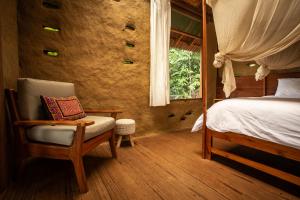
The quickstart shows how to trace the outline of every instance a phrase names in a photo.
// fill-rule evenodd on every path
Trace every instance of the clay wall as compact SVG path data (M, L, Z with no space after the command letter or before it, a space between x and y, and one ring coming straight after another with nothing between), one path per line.
M62 3L60 9L51 9L43 7L40 0L19 1L19 13L20 61L22 77L27 77L50 80L75 82L77 95L85 108L103 108L120 107L126 111L119 117L124 118L134 118L137 123L137 134L143 134L151 132L161 132L185 129L190 129L201 111L201 100L172 101L170 105L163 107L149 107L150 41L150 1L138 0L123 0L119 1L109 0L71 0L57 1ZM216 43L214 27L211 23L209 29L210 36L209 63L212 63L213 54L216 50ZM216 71L211 67L209 71L210 103L215 95ZM60 56L54 57L47 56L43 53L44 49L58 50ZM52 32L43 30L43 25L50 25L60 28L61 32ZM135 48L129 48L125 45L127 40L135 43ZM135 30L125 29L127 23L135 24ZM133 64L123 64L126 58L132 59ZM188 111L192 111L192 115L186 115ZM172 113L175 117L169 117Z

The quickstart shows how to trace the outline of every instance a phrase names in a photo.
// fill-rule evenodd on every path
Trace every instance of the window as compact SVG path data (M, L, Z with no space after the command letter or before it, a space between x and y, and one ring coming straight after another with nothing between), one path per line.
M177 48L170 48L169 54L170 70L170 92L171 100L180 99L185 99L200 98L200 52L195 52Z

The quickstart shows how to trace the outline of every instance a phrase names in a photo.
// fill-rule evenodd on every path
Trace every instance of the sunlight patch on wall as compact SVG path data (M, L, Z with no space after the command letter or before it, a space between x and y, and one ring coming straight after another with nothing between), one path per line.
M58 28L47 26L43 26L43 28L45 31L56 32L60 32L60 28Z
M43 49L43 53L48 56L54 57L58 57L59 56L59 52L56 50L49 50L45 49L44 51Z

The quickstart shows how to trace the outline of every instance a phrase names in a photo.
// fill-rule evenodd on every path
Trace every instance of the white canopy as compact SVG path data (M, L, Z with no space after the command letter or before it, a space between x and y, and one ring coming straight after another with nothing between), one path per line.
M271 70L287 69L291 68L300 67L300 40L289 47L282 51L278 53L274 54L270 56L256 61L260 66L257 71L255 75L256 80L261 80L267 76Z
M285 53L279 53L289 47L300 40L300 0L208 0L208 4L212 7L213 11L218 43L219 51L215 56L214 66L218 68L224 66L222 83L225 85L223 89L227 98L236 88L236 85L231 60L240 61L249 61L254 60L264 65L258 70L264 70L263 75L274 65L281 64L275 68L290 68L292 66L281 66L289 63L281 60L287 58L283 54L288 55ZM298 60L297 56L293 57ZM279 58L280 62L277 62Z

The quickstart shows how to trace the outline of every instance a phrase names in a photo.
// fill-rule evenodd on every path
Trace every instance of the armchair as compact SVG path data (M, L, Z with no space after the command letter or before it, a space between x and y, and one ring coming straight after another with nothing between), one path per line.
M18 93L11 89L6 89L6 94L10 113L16 135L16 162L18 171L20 171L26 158L31 157L43 157L57 159L70 160L73 164L80 192L87 192L88 188L85 173L82 157L91 150L103 142L108 141L111 149L112 157L117 158L114 135L115 121L118 113L121 113L121 110L87 110L86 113L111 113L111 117L107 117L88 115L87 117L77 120L64 120L60 121L50 120L46 120L43 116L42 107L40 99L40 95L64 97L75 95L74 84L70 83L40 80L24 78L25 79L18 79Z

